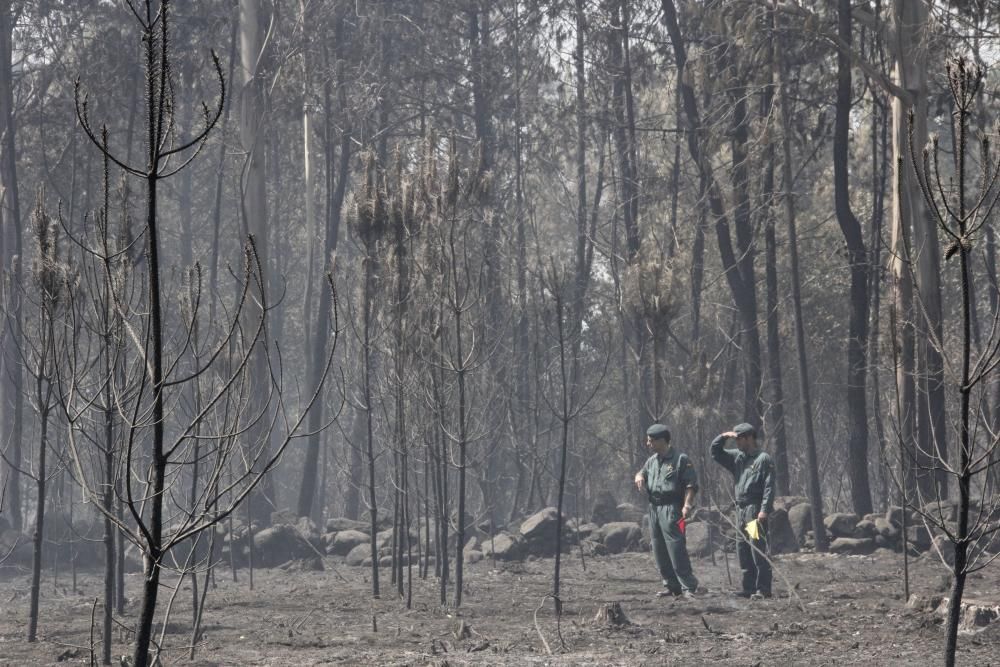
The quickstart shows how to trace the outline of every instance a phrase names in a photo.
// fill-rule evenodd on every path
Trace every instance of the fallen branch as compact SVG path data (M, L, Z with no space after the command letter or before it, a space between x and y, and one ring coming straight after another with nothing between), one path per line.
M547 594L542 598L541 602L534 612L534 626L544 646L545 650L548 655L552 655L552 651L539 626L538 621L538 613L542 608L546 600L553 596Z

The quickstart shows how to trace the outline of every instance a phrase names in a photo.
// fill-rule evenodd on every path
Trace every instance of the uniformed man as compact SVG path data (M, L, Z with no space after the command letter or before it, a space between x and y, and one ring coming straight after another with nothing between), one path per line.
M652 550L665 590L656 593L658 597L670 595L675 597L692 598L699 584L692 572L690 561L686 548L685 534L679 522L686 519L692 510L694 497L698 487L696 472L688 456L678 452L670 444L670 433L666 426L654 423L647 431L647 447L654 452L634 478L637 489L646 491L650 503L649 516Z
M739 563L742 570L742 591L738 592L737 596L755 599L772 597L772 570L766 555L767 518L772 511L775 492L774 465L771 456L758 448L755 428L747 423L741 423L728 432L718 435L711 444L710 454L713 459L732 473L736 481L735 498L738 509L738 520L742 538L738 546ZM737 451L725 449L726 440L735 437ZM756 520L756 536L749 534L747 525Z

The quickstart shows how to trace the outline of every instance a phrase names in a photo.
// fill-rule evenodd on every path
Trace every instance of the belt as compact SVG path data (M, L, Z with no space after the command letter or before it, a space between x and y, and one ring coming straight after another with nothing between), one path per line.
M649 503L654 506L667 506L678 505L683 502L683 496L679 495L649 495Z
M743 501L737 500L737 505L739 508L743 508L760 505L762 504L762 498L755 499L747 500Z

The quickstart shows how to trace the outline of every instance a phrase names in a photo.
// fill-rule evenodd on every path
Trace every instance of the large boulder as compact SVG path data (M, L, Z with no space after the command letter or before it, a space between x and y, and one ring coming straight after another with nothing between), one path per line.
M354 530L345 530L336 533L332 543L327 546L327 553L331 555L338 555L347 556L357 545L368 544L371 538L365 533Z
M523 545L522 540L516 537L503 532L483 541L482 550L484 557L504 561L519 560L523 553Z
M393 529L389 528L378 532L376 536L376 544L379 549L387 549L391 546L394 532Z
M277 510L270 513L270 524L273 525L283 524L294 525L299 518L295 512L289 509L282 510Z
M602 491L598 496L594 503L591 515L591 521L598 525L603 525L609 523L620 521L621 517L618 507L617 501L611 493L607 491Z
M686 525L685 532L686 544L689 556L696 558L702 558L710 556L714 548L719 545L719 540L716 526L706 522L693 522Z
M723 514L718 508L712 507L697 507L689 517L688 523L697 522L706 522L718 527L726 524Z
M348 565L355 566L361 566L367 559L370 564L371 549L369 544L359 544L352 549L347 555L345 561Z
M527 541L542 539L548 540L554 537L555 526L558 519L558 514L556 508L552 507L548 507L531 516L522 523L519 530L520 535Z
M863 520L858 522L855 528L854 536L860 538L867 539L876 537L879 533L873 520Z
M556 548L556 528L558 521L558 513L554 507L548 507L529 517L520 526L519 533L524 540L524 545L526 552L534 556L545 557L554 555ZM562 526L562 541L564 549L570 544L572 536L565 522Z
M921 525L908 526L906 537L908 547L912 550L923 552L930 548L931 544L931 535L925 526Z
M793 506L804 504L809 504L809 498L802 496L779 496L774 499L773 505L775 509L781 508L789 511Z
M813 529L812 518L812 510L811 505L805 503L792 506L788 511L788 517L789 523L799 545L804 545L806 540L806 535Z
M833 513L824 517L824 525L832 537L837 538L843 537L846 538L854 537L855 531L859 518L856 514L846 513Z
M316 524L309 517L302 517L295 523L295 527L299 534L312 545L315 551L322 553L325 546L325 541Z
M642 532L639 524L632 522L612 522L601 527L597 533L597 537L604 545L608 553L623 553L637 548L642 536Z
M346 518L335 517L327 520L325 526L327 532L337 532L351 530L362 532L367 534L370 530L370 523L348 519Z
M951 522L956 521L958 512L958 505L956 501L944 500L931 502L925 505L921 510L933 521L946 521Z
M883 517L878 517L873 523L875 529L877 533L888 542L893 543L898 542L900 535L900 528L894 524L889 520Z
M791 524L787 510L780 508L775 508L768 517L767 523L768 533L768 541L770 549L773 554L794 553L799 551L799 540Z
M954 565L955 551L955 545L944 535L936 535L931 542L931 548L927 551L927 555L933 558L940 558L946 564L950 566Z
M889 506L884 517L896 526L901 528L903 521L905 510L906 521L908 526L912 526L916 523L914 513L912 510L908 509L904 510L902 507L896 506Z
M831 553L845 555L863 555L870 554L876 549L875 540L870 538L866 539L860 538L838 537L830 543L829 549Z
M619 514L619 521L623 521L640 523L644 517L648 516L648 512L631 503L625 502L617 505L617 510Z
M273 567L294 559L307 558L316 554L310 544L293 525L279 524L258 532L254 536L254 559L256 564L262 567Z
M472 564L483 560L484 556L482 552L478 550L463 550L463 556L465 563Z

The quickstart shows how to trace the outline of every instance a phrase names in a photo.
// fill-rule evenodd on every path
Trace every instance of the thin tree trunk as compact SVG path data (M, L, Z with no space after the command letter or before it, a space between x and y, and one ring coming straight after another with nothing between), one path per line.
M351 150L350 132L346 124L340 136L340 154L336 169L338 176L334 179L335 169L332 130L332 97L331 84L328 80L324 87L324 99L327 112L325 128L327 185L325 236L321 264L324 274L333 273L338 244L342 209L348 181ZM316 475L324 410L324 401L320 400L309 410L308 431L313 434L308 439L298 502L298 516L307 516L311 514L315 495ZM319 299L316 326L312 343L311 386L317 387L324 377L322 360L326 359L332 302L332 294L325 286L325 280L321 275L317 280L323 287L319 289ZM341 110L346 111L346 92L342 74L342 64L337 65L337 80ZM340 64L341 43L343 39L343 17L338 15L335 34L335 53Z
M823 516L823 500L820 482L816 438L814 433L810 382L801 294L801 277L799 261L795 204L792 190L794 183L791 146L791 111L788 97L786 65L783 52L779 51L775 65L778 69L780 126L782 130L782 176L791 272L792 295L801 408L806 440L808 484L816 552L826 552L828 545Z
M241 196L242 213L247 234L253 237L257 256L264 273L254 284L254 296L266 310L270 301L270 290L267 277L271 268L268 256L268 229L265 164L266 135L264 121L267 104L267 88L258 67L261 63L264 43L261 27L263 13L260 0L239 0L240 49L242 88L241 94L240 131L241 144L246 156ZM268 473L249 497L252 517L264 525L270 525L270 507L277 502L273 477ZM268 378L266 340L254 341L255 349L252 362L254 377ZM265 419L250 432L250 442L259 443L263 449L260 460L269 459L267 437L264 428ZM262 410L266 398L263 394L265 382L254 385L255 394L251 399L251 412Z
M767 142L765 149L765 174L762 194L764 201L765 230L767 322L768 372L772 395L771 409L773 426L772 435L777 490L779 494L786 495L790 494L784 397L781 357L776 237L775 224L776 211L774 209L775 141L772 137ZM771 79L763 94L761 109L761 115L769 119L773 112L775 88L778 84L774 59L775 43L773 39L769 48L768 57L771 73Z
M44 531L44 517L45 513L47 472L46 464L48 423L48 410L43 407L40 411L40 427L38 465L36 472L36 517L33 538L32 577L31 575L29 620L27 638L27 642L35 642L37 638L38 617L39 612L40 579L42 566ZM39 379L37 384L41 385L43 381ZM43 391L39 387L39 395Z

